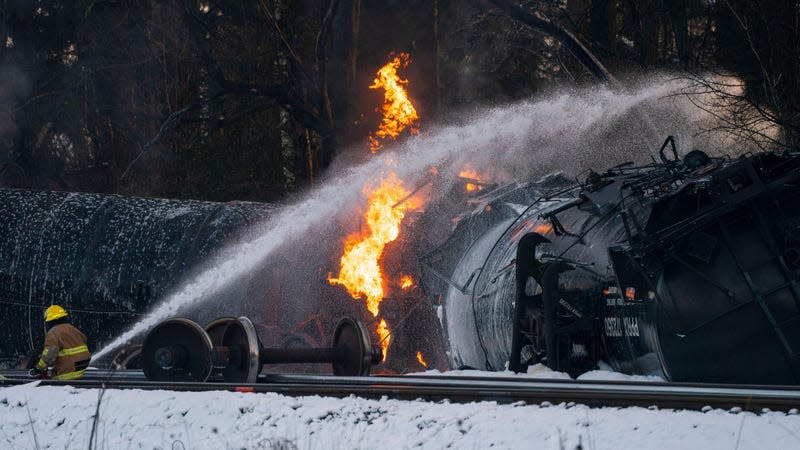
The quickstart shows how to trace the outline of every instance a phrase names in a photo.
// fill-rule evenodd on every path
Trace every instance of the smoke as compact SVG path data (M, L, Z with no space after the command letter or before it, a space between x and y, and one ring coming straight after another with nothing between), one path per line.
M668 134L675 136L683 153L699 148L713 155L729 154L730 136L720 132L709 132L714 126L715 117L699 109L681 93L686 88L686 82L664 76L651 78L623 91L617 91L605 86L576 90L554 92L546 96L506 106L493 108L474 115L462 124L439 127L402 143L398 165L400 171L411 176L420 169L416 161L447 160L451 163L439 169L458 171L463 163L469 162L480 172L494 172L494 181L504 181L532 179L558 170L570 176L577 176L591 169L599 170L628 161L643 163L655 155Z
M262 265L288 242L313 247L314 242L300 243L304 236L329 236L338 240L340 231L335 225L340 218L351 216L366 182L375 185L390 172L398 174L409 187L423 184L430 167L435 166L444 177L453 179L466 162L496 181L529 180L557 170L576 177L591 168L599 170L627 161L646 162L656 152L667 135L675 135L684 153L698 147L712 154L725 154L727 143L723 136L699 132L709 128L710 116L703 113L678 93L685 87L684 83L663 76L651 78L623 91L602 87L557 91L539 98L478 112L455 123L427 126L422 133L387 149L366 163L351 167L340 164L332 167L326 180L295 202L252 230L245 239L223 251L195 276L185 282L140 321L95 355L98 359L132 340L164 319L203 302ZM296 282L315 283L301 278L313 275L295 271Z

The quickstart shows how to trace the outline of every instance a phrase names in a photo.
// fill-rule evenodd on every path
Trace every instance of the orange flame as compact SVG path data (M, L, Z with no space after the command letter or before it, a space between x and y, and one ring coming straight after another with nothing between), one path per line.
M343 285L354 299L365 298L367 309L377 318L384 294L384 283L380 260L386 245L398 237L401 223L407 210L421 206L421 199L408 198L409 194L395 174L391 173L369 196L369 206L365 218L369 230L349 236L345 243L345 250L340 262L340 272L336 279L329 274L328 283ZM380 139L390 138L395 139L408 126L412 134L419 132L414 126L419 117L404 87L409 81L399 78L397 70L408 66L411 57L406 53L401 53L378 71L370 89L384 88L383 118L378 130L369 139L371 152L376 153L381 147ZM382 350L382 361L386 360L390 339L390 332L386 321L382 318L376 328ZM401 289L413 287L413 279L408 275L401 277Z
M459 177L467 178L472 179L477 181L481 181L481 177L479 173L473 169L467 168L466 168L459 173Z
M553 231L553 227L551 224L547 223L541 223L536 225L535 225L533 229L535 233L543 234L547 234L552 232Z
M380 338L379 342L382 350L382 358L381 362L385 362L387 357L388 351L389 346L391 339L390 335L391 333L385 320L381 318L381 320L377 327L377 332Z
M410 55L406 53L401 53L390 62L385 65L377 72L377 75L369 89L384 88L384 104L382 105L383 119L378 129L373 136L369 136L370 149L374 154L382 145L379 140L389 137L395 139L408 126L412 134L417 134L418 130L414 126L419 119L415 107L411 102L403 85L408 84L408 80L401 79L397 73L397 69L406 68L410 61Z
M424 360L423 356L420 351L417 351L416 356L417 360L423 367L427 368L429 367L427 362Z
M413 278L409 275L403 275L401 276L400 281L400 286L402 290L407 290L413 286L414 282Z
M407 198L409 194L395 173L391 173L369 196L369 207L365 217L369 232L358 233L347 238L345 245L345 251L340 261L340 271L338 277L328 279L329 283L343 285L354 299L366 297L367 307L374 317L378 315L380 303L384 296L383 276L379 261L386 245L398 237L401 223L407 210L418 207L418 200Z
M481 183L483 180L480 174L476 171L467 166L459 173L458 177L464 178L468 180L465 184L465 190L469 193L478 191L482 189Z

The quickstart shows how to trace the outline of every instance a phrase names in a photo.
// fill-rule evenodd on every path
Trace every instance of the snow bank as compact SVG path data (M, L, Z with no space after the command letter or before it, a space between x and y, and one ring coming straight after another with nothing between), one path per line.
M705 412L661 410L638 408L590 408L580 405L501 405L491 402L459 404L390 400L369 400L352 397L341 399L314 396L294 398L275 394L253 394L222 392L185 393L164 391L108 390L103 394L97 426L96 442L97 448L183 448L190 449L249 448L286 449L368 449L433 448L482 449L490 447L505 448L584 449L707 448L800 448L800 416L768 411L760 415L713 410ZM38 386L31 384L0 389L0 446L7 448L87 448L99 391L62 387Z
M449 376L490 377L540 379L561 379L568 380L572 379L569 374L562 372L555 371L542 364L536 364L527 368L527 373L516 373L508 370L502 371L458 370L453 370L442 372L434 369L423 372L410 374L417 376ZM666 382L663 378L657 376L629 375L616 372L607 364L600 360L599 369L590 371L580 375L576 380L603 381L627 381L650 382Z

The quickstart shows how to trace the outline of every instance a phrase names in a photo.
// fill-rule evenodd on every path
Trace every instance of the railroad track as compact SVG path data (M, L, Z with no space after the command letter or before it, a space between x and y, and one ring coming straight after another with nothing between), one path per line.
M367 398L420 399L430 401L472 402L477 401L494 401L500 403L524 402L531 404L579 403L594 406L628 407L633 406L684 409L701 409L707 407L729 409L737 408L757 412L768 410L796 413L800 406L800 388L793 386L744 386L701 384L557 380L540 380L512 378L433 376L396 376L340 377L313 375L261 375L257 383L248 384L211 381L202 383L194 382L155 382L146 380L140 371L89 371L84 379L69 381L41 380L40 386L70 386L86 388L198 391L221 390L240 392L276 393L293 396L314 395L341 397L353 395ZM0 387L30 383L21 370L0 372L6 378L0 381Z

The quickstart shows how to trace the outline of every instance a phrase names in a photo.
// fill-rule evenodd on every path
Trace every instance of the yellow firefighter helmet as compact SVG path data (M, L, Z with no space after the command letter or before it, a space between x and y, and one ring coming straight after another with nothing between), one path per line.
M45 322L49 322L67 316L68 314L65 309L58 305L52 305L45 310L44 315Z

